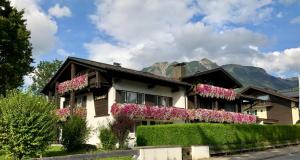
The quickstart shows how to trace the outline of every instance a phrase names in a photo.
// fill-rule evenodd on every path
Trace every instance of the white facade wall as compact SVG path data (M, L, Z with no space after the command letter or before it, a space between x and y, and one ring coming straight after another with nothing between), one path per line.
M98 137L99 133L99 129L102 127L107 127L109 122L110 122L114 119L113 118L110 113L111 107L115 102L116 104L116 90L123 90L142 93L163 96L172 97L173 99L173 106L183 108L187 108L187 98L185 95L185 91L182 87L180 90L176 92L172 92L170 87L166 87L157 85L156 84L154 88L148 89L148 84L140 82L125 80L121 79L123 80L116 82L118 83L113 83L112 87L109 89L108 96L108 116L99 117L95 117L95 113L94 98L93 93L88 93L86 94L87 98L86 106L87 114L87 119L88 125L91 129L91 133L86 143L100 146L100 141ZM60 103L61 108L63 108L63 103L65 99L65 98L62 97ZM134 133L132 133L129 135L131 138L135 138ZM175 122L178 123L183 123L181 122Z

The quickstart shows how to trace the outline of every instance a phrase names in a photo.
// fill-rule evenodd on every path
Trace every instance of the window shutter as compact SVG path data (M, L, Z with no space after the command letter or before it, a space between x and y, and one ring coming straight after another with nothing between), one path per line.
M95 95L94 98L95 115L97 117L104 116L108 116L108 101L107 94L102 94L100 95Z
M167 98L169 99L169 104L167 105L172 106L173 106L173 98L171 97Z

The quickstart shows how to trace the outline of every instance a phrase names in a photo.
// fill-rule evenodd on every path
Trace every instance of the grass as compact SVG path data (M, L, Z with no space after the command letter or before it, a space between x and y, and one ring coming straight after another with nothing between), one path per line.
M74 152L69 152L65 150L64 150L62 146L51 146L41 155L44 157L50 157L61 156L70 155L79 154L90 153L94 153L105 152L105 150L94 150L90 151L82 150ZM101 160L131 160L131 157L113 157L111 158L101 158ZM4 160L7 159L7 154L3 151L0 150L0 160Z

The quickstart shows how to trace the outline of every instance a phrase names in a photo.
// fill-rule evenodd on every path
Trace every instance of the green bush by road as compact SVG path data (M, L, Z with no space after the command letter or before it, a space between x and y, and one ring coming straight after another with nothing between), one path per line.
M219 149L224 148L228 149L245 148L262 146L268 144L274 144L290 142L295 142L300 140L300 125L264 125L232 124L221 124L199 123L196 124L176 124L166 125L144 126L139 126L137 130L137 142L138 146L147 146L170 145L179 145L183 146L198 145L207 145L214 146Z

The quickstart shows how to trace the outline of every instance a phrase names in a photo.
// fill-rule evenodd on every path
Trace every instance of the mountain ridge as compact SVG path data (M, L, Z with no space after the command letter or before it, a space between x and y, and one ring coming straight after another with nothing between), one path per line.
M186 76L194 74L197 72L200 72L220 67L224 69L235 78L243 84L244 88L248 86L255 86L265 88L269 88L277 90L285 90L299 87L298 86L298 78L294 77L283 79L285 78L276 77L267 73L263 68L252 66L246 66L235 64L227 64L219 66L218 64L206 58L196 61L185 62L186 64ZM148 67L143 68L142 71L152 73L158 75L167 77L171 77L173 73L173 68L174 70L173 64L177 64L178 62L157 62L152 65Z

